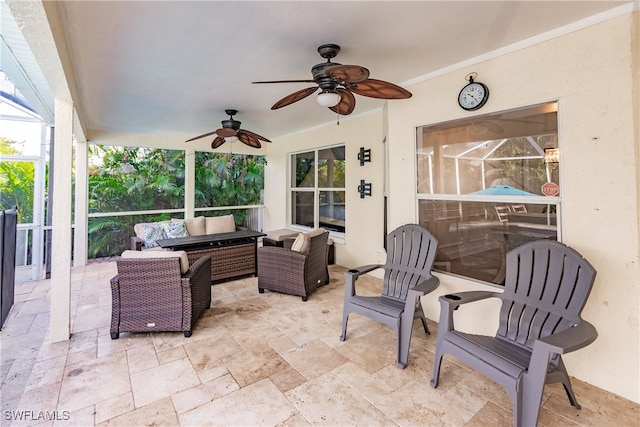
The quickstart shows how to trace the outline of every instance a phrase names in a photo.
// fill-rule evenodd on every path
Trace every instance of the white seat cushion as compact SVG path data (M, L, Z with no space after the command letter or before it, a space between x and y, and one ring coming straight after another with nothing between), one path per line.
M295 231L288 229L278 229L280 230L267 231L266 234L267 234L266 238L275 241L283 241L288 239L297 237L299 233Z
M187 254L185 251L174 251L162 250L142 251L126 250L121 254L121 258L136 259L149 259L172 258L180 258L180 263L181 273L183 274L187 272L189 268L189 262Z

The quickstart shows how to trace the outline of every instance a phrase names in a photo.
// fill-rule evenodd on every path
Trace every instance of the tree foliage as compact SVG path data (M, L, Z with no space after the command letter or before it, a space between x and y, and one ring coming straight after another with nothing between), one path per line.
M0 209L9 209L16 205L18 212L18 223L29 223L33 221L34 186L35 168L35 164L31 161L2 161L0 165ZM0 153L7 155L21 154L14 147L15 142L8 140L4 137L0 137Z
M185 176L185 152L180 150L169 150L95 145L90 148L90 153L96 160L89 170L89 213L99 213L149 210L182 209L184 204ZM198 152L195 158L195 207L243 206L262 203L264 157ZM182 215L165 213L160 215L113 216L90 218L89 223L89 258L118 254L129 247L130 237L134 235L133 226L137 223L163 220ZM246 212L233 210L237 223L243 223ZM228 211L216 211L212 214L224 214Z

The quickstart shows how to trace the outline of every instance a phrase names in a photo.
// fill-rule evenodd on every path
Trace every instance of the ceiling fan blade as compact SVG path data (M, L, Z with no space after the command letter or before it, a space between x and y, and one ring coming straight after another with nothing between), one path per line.
M330 66L324 69L324 72L330 77L346 83L357 83L368 79L370 74L367 68L355 65L336 65L334 66Z
M283 83L315 83L315 81L313 80L303 79L305 80L286 80L266 81L260 81L252 82L252 84L262 84Z
M301 100L309 96L318 90L318 86L313 86L315 87L306 88L295 92L283 98L274 104L271 108L273 110L278 109L296 102Z
M261 144L260 143L257 139L245 132L239 132L238 135L238 139L244 144L254 148L261 148Z
M408 90L389 82L373 79L368 79L361 82L348 84L344 85L347 89L359 95L382 99L406 99L411 97L412 95Z
M348 115L352 113L355 107L356 100L353 94L347 90L342 88L337 88L336 91L341 97L340 103L333 107L329 107L329 109L341 115Z
M212 141L211 148L214 149L215 149L219 147L223 144L225 143L225 139L222 137L217 137Z
M217 132L215 131L207 133L206 133L190 139L189 139L184 142L189 142L198 139L215 134Z
M267 142L272 142L266 138L255 133L244 129L240 129L238 132L238 138L240 139L241 134L246 134L249 136L255 138L253 139L261 140Z
M215 131L215 133L220 137L224 137L222 138L236 136L237 132L237 131L231 128L220 128Z

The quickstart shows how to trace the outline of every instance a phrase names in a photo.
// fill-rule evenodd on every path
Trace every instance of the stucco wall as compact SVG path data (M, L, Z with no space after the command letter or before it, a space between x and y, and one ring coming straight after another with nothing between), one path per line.
M268 163L265 169L265 222L266 230L284 228L290 220L290 216L287 210L288 184L288 153L345 143L346 169L346 220L347 226L344 242L335 241L336 263L347 266L355 266L365 260L371 263L383 254L383 214L382 203L384 152L382 129L383 130L382 109L369 114L340 119L340 125L333 122L321 127L275 139L268 149ZM371 183L373 196L361 199L357 189L361 179ZM357 158L360 147L371 149L371 162L361 167Z
M638 113L638 27L637 14L618 18L530 47L428 80L410 87L414 97L405 101L391 101L381 113L343 120L339 126L327 126L277 139L268 149L266 181L267 228L279 228L286 225L287 152L345 142L347 146L347 238L343 245L338 245L337 260L341 265L354 266L375 262L382 245L382 188L384 167L382 139L387 136L389 171L389 230L406 222L416 222L415 179L415 127L423 125L555 100L559 102L560 147L562 159L562 240L583 254L598 271L594 289L582 315L598 328L599 338L589 347L565 357L570 375L640 403L638 306L640 279ZM477 79L488 85L491 93L488 103L477 113L466 113L457 106L456 98L466 74L477 71ZM436 296L456 290L488 288L484 285L441 274L441 287L433 294L422 299L428 317L437 321L439 310ZM492 304L485 304L480 308L461 314L460 325L480 331L495 331L496 320ZM361 178L373 181L373 197L360 199L355 187ZM360 146L372 149L372 163L360 168L356 158Z

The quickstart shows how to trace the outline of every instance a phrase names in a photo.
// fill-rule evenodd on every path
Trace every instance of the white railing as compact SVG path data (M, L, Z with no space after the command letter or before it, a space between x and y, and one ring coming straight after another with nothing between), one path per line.
M195 208L194 211L198 214L206 212L217 211L249 210L246 219L246 224L242 224L251 229L258 231L263 231L264 225L264 205L246 205L242 206L229 206L215 207ZM96 213L89 213L88 218L119 216L127 216L148 215L170 213L180 213L184 215L186 209L167 209L165 210L124 211L120 212Z
M16 239L16 259L15 263L16 267L30 267L34 265L32 245L33 241L34 232L39 226L32 223L17 224ZM235 206L204 208L198 208L194 210L199 214L210 211L248 210L244 226L257 231L264 231L264 205L248 205L246 206ZM184 213L184 209L176 209L172 210L142 211L103 213L93 213L88 215L89 218L116 216L145 215L151 214L174 213ZM50 226L46 227L42 227L44 231L51 230Z
M33 231L37 226L34 224L18 224L16 228L16 242L15 265L18 266L28 266L32 264L32 260L30 259L31 247L30 241L32 241Z

